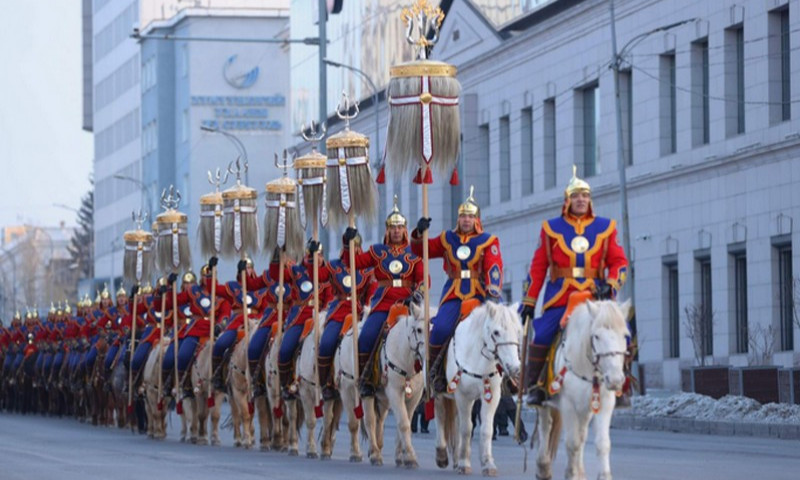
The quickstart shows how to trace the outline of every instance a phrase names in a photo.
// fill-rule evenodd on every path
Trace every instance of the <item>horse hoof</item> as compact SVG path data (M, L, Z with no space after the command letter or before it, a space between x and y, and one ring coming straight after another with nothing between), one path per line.
M284 446L280 448L280 452L283 453L287 453L288 451L288 447Z
M419 463L415 460L408 460L404 462L404 464L405 468L410 469L415 469L419 468Z
M155 438L153 434L151 433L146 436L150 439L154 439Z
M293 457L295 457L299 455L299 453L298 449L294 448L290 448L289 450L288 448L288 456Z
M237 448L242 446L242 444L240 440L236 440L235 442L234 440L234 447L238 447Z
M499 474L498 473L496 468L484 468L482 471L482 475L486 477L495 477Z
M271 451L270 450L270 446L268 445L261 445L260 447L260 451L265 452Z
M221 446L221 441L218 439L213 439L211 443L212 446Z
M203 438L201 438L196 441L197 446L198 445L205 446L209 443L207 439Z
M318 458L318 454L313 452L309 452L306 454L306 458L311 459L316 459Z
M442 468L446 468L448 465L448 458L447 449L438 447L436 449L436 463L437 467Z
M372 466L383 466L383 460L380 458L372 458L371 457L370 462Z
M196 437L192 437L191 439L190 437L190 443L196 445L198 444L198 441Z
M249 444L245 444L244 447L247 450L251 450L253 447L253 445L248 443Z
M403 466L403 461L401 459L397 458L396 460L395 458L395 466L399 468Z
M363 461L362 456L358 455L351 455L349 459L350 462L353 463L359 463Z
M330 454L323 454L320 456L320 460L324 461L328 461L332 458Z
M472 471L471 467L462 466L457 468L457 473L461 475L469 475L473 472Z
M180 443L184 443L186 442L186 438L187 437L183 436L180 439Z

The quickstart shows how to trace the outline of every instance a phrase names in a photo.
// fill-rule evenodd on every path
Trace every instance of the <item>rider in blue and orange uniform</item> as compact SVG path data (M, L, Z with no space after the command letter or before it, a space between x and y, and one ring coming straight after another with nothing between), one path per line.
M292 305L285 322L285 327L279 351L278 364L279 379L284 399L294 399L297 389L294 379L294 359L304 333L313 330L314 312L313 269L313 255L308 248L302 263L291 267L291 280L287 283L290 293ZM319 309L324 310L328 304L329 296L329 289L327 283L319 282Z
M333 379L331 374L333 357L343 335L343 327L348 316L352 318L351 290L355 284L357 297L356 312L360 319L363 307L375 288L373 272L370 268L360 269L356 268L355 276L351 275L349 264L349 252L342 248L339 258L331 260L324 268L320 268L319 278L320 282L329 282L331 300L328 306L326 321L320 341L317 359L319 381L322 388L322 397L326 401L335 399L338 393L333 386ZM361 253L361 237L357 233L353 239L357 255Z
M529 346L527 365L527 377L528 395L526 400L529 405L541 405L546 395L539 380L551 344L557 332L570 295L574 292L595 291L601 297L613 297L625 281L628 263L623 250L617 241L616 221L607 218L595 216L592 208L591 189L588 183L578 177L573 166L573 176L565 190L561 215L543 222L540 233L539 244L532 259L529 275L529 285L523 298L521 314L523 319L533 318L536 302L542 287L546 283L541 316L533 320L534 339Z
M438 313L432 320L433 327L429 339L429 361L431 366L430 373L435 392L442 393L446 391L446 380L444 376L444 362L438 359L448 340L454 332L458 322L462 317L462 303L469 300L482 305L486 300L501 301L503 277L503 264L498 238L484 231L480 219L480 209L473 196L472 186L469 197L458 208L458 223L455 229L445 231L428 241L430 258L442 258L444 271L448 277L444 285ZM419 219L416 229L412 233L411 251L422 257L422 233L430 227L430 218Z
M406 219L398 209L396 196L393 210L385 221L386 230L383 243L372 245L367 251L356 255L356 265L358 269L372 268L376 287L369 299L370 312L359 334L358 343L359 357L359 371L361 375L360 393L363 398L375 395L374 381L365 369L374 353L377 341L387 319L390 310L393 305L404 302L424 287L424 276L422 259L411 251ZM357 230L348 228L344 238L345 260L349 255L348 245L350 237L357 235Z

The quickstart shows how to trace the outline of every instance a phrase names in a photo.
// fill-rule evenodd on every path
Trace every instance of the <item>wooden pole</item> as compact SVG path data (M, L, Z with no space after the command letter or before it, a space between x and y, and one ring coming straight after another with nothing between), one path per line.
M423 387L425 392L429 392L428 383L430 364L429 366L428 356L430 340L430 297L428 281L430 275L429 258L429 232L427 229L423 232L422 239L423 258L424 294L424 317L425 339L425 353L423 356ZM422 217L429 218L429 206L428 185L422 182L422 204L423 212ZM427 171L430 167L426 165L422 178L426 177Z
M313 268L313 292L314 300L313 311L314 333L314 378L319 388L316 389L317 398L315 400L315 405L319 405L321 398L321 390L323 386L320 380L318 360L319 356L319 344L321 335L319 321L319 249L312 254ZM315 222L312 231L312 237L315 242L319 242L319 228L317 222Z
M248 304L247 287L247 269L245 268L242 272L241 276L242 296L242 311L245 334L245 348L249 348L250 336L249 315L250 309ZM251 373L249 367L249 359L245 358L245 374L247 398L250 398L251 392ZM241 259L246 261L246 256L244 252L242 252Z
M164 299L162 294L161 302L160 329L159 351L158 366L158 372L157 376L158 380L158 395L159 403L158 401L159 410L161 410L162 403L163 381L162 375L164 350L163 343L165 328L165 316L166 312Z
M520 437L521 416L522 400L523 392L525 388L526 377L527 356L529 347L531 327L533 320L532 316L524 319L525 323L524 340L521 357L522 361L520 374L521 378L518 386L517 401L515 419L515 439L519 445L523 443Z
M359 368L358 335L358 322L359 320L357 308L358 304L357 281L357 276L355 254L355 239L349 240L349 257L351 285L350 289L351 299L351 317L352 319L351 326L353 334L353 357L354 361L353 370L353 374L355 382L354 388L355 392L355 401L356 409L360 411L361 402L359 386L360 375ZM349 216L349 224L350 228L355 228L355 216L351 209Z
M137 318L137 308L139 297L138 290L133 299L133 310L132 317L131 336L129 346L129 357L128 400L127 409L129 416L132 412L133 382L133 367L132 369L134 354L134 344L136 336ZM133 423L131 423L131 428L133 428Z
M273 344L272 348L276 348L280 349L281 343L282 342L284 322L283 316L284 284L284 267L285 261L283 248L280 248L279 253L279 285L277 294L278 306L277 304L278 312L278 316L277 320L278 324L277 338ZM278 391L279 398L281 393L280 391L281 387L279 380L276 384Z
M177 277L172 286L173 323L173 346L174 350L173 354L174 358L174 380L175 396L176 406L179 401L180 395L179 387L180 383L178 367L178 335L179 329L177 295L177 284L178 286Z
M209 344L208 348L213 352L215 337L216 309L216 294L217 272L216 264L212 269L211 296L210 330L209 337ZM207 403L210 407L214 396L214 391L211 380L214 374L213 367L213 360L209 364L209 372L208 396Z

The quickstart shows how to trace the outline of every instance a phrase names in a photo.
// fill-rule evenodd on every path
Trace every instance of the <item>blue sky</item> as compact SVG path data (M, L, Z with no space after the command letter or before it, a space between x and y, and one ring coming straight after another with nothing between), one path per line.
M82 93L81 2L76 0L30 1L0 0L0 9L3 13L3 26L0 30L0 58L3 64L0 79L0 165L2 184L0 191L0 227L25 223L42 226L57 225L62 219L69 225L75 225L75 213L62 208L54 207L52 203L62 203L77 209L81 197L89 188L88 178L92 169L92 134L82 130Z

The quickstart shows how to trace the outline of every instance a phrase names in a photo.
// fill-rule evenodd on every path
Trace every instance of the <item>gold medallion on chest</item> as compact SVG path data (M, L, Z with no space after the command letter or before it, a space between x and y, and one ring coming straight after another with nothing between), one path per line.
M461 245L456 251L456 257L461 260L465 260L469 258L471 254L471 248L465 245Z
M581 254L587 251L589 247L589 242L587 238L580 235L573 238L570 245L571 249L575 252Z

